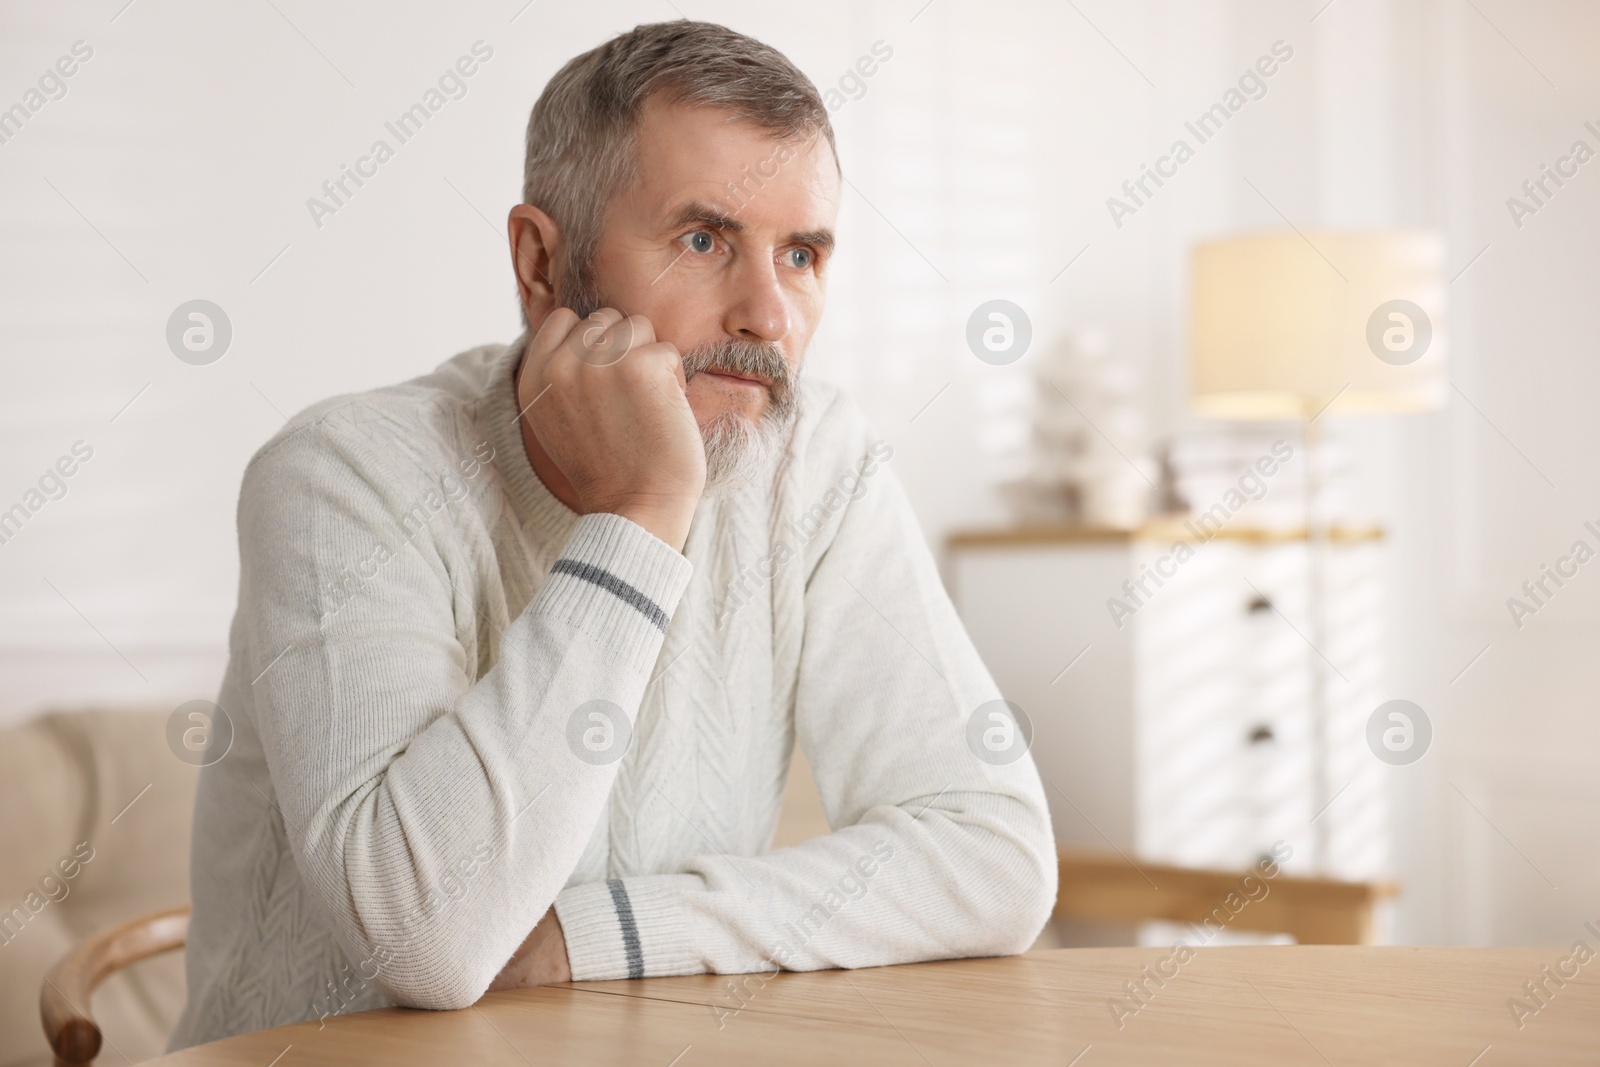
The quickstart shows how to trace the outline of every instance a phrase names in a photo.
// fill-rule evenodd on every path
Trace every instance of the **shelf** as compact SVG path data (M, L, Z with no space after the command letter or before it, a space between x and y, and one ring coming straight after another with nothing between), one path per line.
M1137 540L1185 540L1195 543L1216 540L1261 544L1289 543L1308 540L1306 527L1260 527L1226 526L1208 536L1197 527L1192 530L1186 523L1194 523L1194 515L1157 517L1134 529L1099 527L1068 523L1027 525L956 531L947 536L948 549L1038 546L1056 544L1119 543ZM1387 535L1383 528L1375 525L1335 526L1328 534L1329 540L1336 543L1379 542Z

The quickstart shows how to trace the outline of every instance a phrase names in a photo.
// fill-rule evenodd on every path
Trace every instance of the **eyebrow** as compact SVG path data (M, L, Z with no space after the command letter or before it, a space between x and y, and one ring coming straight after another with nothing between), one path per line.
M743 233L746 228L742 222L725 211L702 202L695 201L687 204L674 215L668 226L668 230L675 230L696 223L728 233ZM783 243L790 244L810 244L826 252L831 252L836 244L832 230L824 229L791 232Z

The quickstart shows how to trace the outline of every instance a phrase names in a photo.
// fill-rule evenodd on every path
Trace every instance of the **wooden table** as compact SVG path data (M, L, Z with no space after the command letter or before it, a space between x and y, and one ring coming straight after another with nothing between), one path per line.
M1600 959L1589 963L1518 1026L1506 1001L1567 955L1563 950L1269 946L1201 949L1186 964L1162 963L1170 948L1050 949L1017 957L942 962L865 970L750 976L739 1012L725 975L563 985L489 995L474 1008L444 1014L390 1008L250 1034L160 1058L159 1064L295 1067L358 1064L646 1065L684 1067L706 1064L1031 1064L1088 1067L1117 1064L1206 1065L1442 1065L1450 1067L1600 1063ZM1119 1028L1107 1001L1128 1002L1122 983L1140 979L1146 966L1172 973L1137 1012L1123 1012Z

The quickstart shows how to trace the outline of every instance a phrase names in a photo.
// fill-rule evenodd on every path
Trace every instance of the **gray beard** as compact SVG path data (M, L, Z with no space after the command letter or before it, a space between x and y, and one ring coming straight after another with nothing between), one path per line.
M781 417L770 404L768 410L754 422L738 414L722 413L700 428L706 457L705 496L717 496L752 485L771 477L793 428L793 417Z
M768 402L761 416L753 421L731 412L718 415L700 428L706 455L706 495L716 495L756 483L771 476L791 436L798 405L798 373L774 344L731 339L720 343L699 346L682 355L686 381L711 368L759 377L768 382Z

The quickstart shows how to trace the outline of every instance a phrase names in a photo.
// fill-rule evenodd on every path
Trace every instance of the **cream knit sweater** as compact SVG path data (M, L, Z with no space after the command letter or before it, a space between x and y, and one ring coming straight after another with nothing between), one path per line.
M971 718L999 694L952 608L905 496L885 462L893 452L836 389L807 381L792 445L775 481L701 501L682 555L620 515L576 515L545 490L523 453L513 384L520 344L474 349L403 385L323 402L296 417L251 460L237 509L242 580L220 703L233 725L231 750L201 774L192 850L193 915L187 950L189 1000L170 1047L390 1003L443 1010L472 1004L552 904L563 926L574 980L853 967L1024 951L1040 931L1056 894L1054 843L1040 780L1029 757L1001 765L973 754ZM808 756L832 832L795 848L769 850L794 742Z

